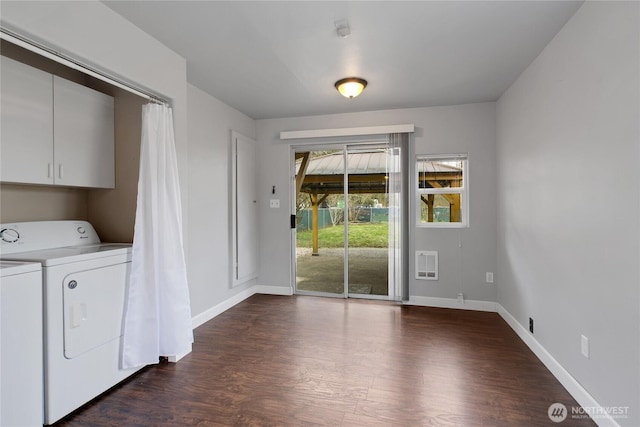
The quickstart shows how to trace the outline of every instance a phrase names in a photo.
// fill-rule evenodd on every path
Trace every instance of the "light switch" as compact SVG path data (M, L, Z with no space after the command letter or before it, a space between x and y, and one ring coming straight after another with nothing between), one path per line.
M589 338L584 335L581 335L581 351L582 355L586 358L590 358Z
M280 208L280 200L278 199L270 199L270 208Z

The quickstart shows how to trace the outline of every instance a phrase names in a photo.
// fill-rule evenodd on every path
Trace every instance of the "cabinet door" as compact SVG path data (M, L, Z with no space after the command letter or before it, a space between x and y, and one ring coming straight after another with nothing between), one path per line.
M52 184L53 150L53 90L52 75L5 57L1 57L0 78L1 82L0 93L0 181L39 184Z
M106 188L115 188L114 143L114 102L112 97L64 79L54 76L54 139L55 181L57 185Z

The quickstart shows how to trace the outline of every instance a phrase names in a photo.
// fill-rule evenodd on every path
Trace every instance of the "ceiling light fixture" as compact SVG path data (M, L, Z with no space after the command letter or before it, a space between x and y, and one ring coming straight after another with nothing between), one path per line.
M364 90L367 85L367 81L361 78L354 77L350 77L339 80L334 84L336 88L340 94L347 98L352 99L358 96Z

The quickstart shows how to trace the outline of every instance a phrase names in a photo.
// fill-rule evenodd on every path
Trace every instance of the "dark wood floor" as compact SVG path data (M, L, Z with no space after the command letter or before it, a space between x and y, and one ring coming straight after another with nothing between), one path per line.
M346 426L594 426L593 421L568 418L560 424L552 423L547 414L550 404L560 402L570 409L578 404L497 314L399 305L385 302L323 298L256 295L196 329L194 351L177 363L151 366L59 422L55 426L304 426L323 425Z

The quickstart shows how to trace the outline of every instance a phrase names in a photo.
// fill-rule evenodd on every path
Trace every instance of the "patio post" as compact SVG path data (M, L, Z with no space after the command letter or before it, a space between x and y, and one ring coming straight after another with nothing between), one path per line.
M319 256L318 231L318 193L311 193L310 195L312 211L312 256Z

